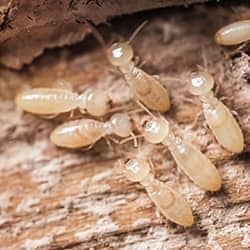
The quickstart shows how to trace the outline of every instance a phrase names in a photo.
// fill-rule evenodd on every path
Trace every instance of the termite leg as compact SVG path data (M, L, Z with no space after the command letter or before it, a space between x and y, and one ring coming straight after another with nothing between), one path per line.
M43 119L52 119L58 116L60 114L53 114L49 115L39 115L39 117L41 117Z
M134 147L137 147L138 144L136 139L139 138L143 137L143 135L133 135L135 134L131 135L131 136L124 139L120 141L119 140L119 144L123 144L128 142L132 140L134 141Z
M189 128L190 130L191 128L191 130L195 128L197 124L203 113L203 112L201 109L196 115L194 120Z
M79 110L81 114L86 114L87 113L85 109L81 108Z
M229 97L227 96L224 96L217 98L221 101L228 100L226 101L231 101L235 98L233 96Z
M139 56L135 56L134 59L134 65L140 67L138 66L140 61L140 60Z
M243 52L241 50L247 46L249 42L248 40L248 42L244 42L244 43L240 45L228 54L232 57L236 55L237 54Z
M139 146L138 145L137 138L133 132L130 133L130 134L132 137L134 142L134 146L135 148Z
M204 71L207 72L208 72L208 62L205 50L204 46L202 46L201 51L202 58L204 67Z
M220 88L220 86L217 82L215 85L214 91L214 95L217 96L219 92Z
M71 120L74 116L74 111L76 110L72 110L71 112L70 110L70 115L69 116Z
M144 60L140 62L140 60L139 56L135 56L134 58L134 62L135 66L139 67L137 68L142 68L147 62L148 61Z
M231 108L231 112L236 119L240 126L242 127L242 126L239 113L235 110L232 110Z
M154 165L151 158L150 157L146 160L148 160L150 167L151 173L152 171L153 176L155 176L155 170Z
M156 80L160 80L160 76L158 75L152 75Z
M93 147L95 144L96 143L92 143L92 144L88 146L83 148L82 151L84 152L88 151L93 148Z
M140 100L136 99L136 103L148 114L151 116L151 117L156 118L153 114Z
M116 140L110 136L105 136L104 139L110 151L113 152L114 150L113 145L112 147L111 141L116 142Z

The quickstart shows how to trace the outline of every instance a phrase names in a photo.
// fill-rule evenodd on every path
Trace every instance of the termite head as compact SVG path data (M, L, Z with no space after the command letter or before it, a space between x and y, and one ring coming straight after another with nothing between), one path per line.
M117 113L111 116L109 123L108 121L109 126L113 133L121 137L127 137L131 135L132 133L132 123L130 117L126 114Z
M132 59L134 55L133 49L131 45L127 42L118 42L113 44L112 44L110 48L107 51L107 55L108 59L112 65L120 67L120 66L128 64Z
M208 73L204 71L197 71L199 72L195 72L191 73L190 78L190 84L189 88L190 92L194 95L204 95L206 94L213 88L214 84L214 80L212 76Z
M147 120L146 120L143 125L143 134L145 139L149 142L154 144L161 143L169 134L169 125L167 121L165 119L161 118L152 118Z
M139 182L143 180L149 175L150 171L150 166L148 162L147 161L136 158L131 158L133 159L128 159L124 164L126 172L126 175L130 181Z
M79 105L78 105L80 109L84 109L85 110L90 114L94 116L101 116L105 115L108 111L110 107L110 102L108 97L104 91L97 90L91 89L87 89L83 94L79 96Z

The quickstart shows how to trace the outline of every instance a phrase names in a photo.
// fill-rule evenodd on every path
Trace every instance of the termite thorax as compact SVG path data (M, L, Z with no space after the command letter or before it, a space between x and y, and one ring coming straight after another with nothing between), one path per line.
M214 109L216 108L218 104L218 100L214 95L212 91L209 91L209 92L203 95L199 96L199 97L203 104L203 108L206 109Z
M137 73L137 69L134 64L135 63L131 61L129 62L128 63L121 66L119 67L121 68L119 68L122 73L126 76L131 76L136 74Z
M184 150L183 143L180 137L175 136L172 131L169 131L168 135L167 136L162 142L162 144L166 145L167 146L173 151L174 150L179 150L177 151L182 152Z
M77 102L77 106L82 109L86 109L87 105L87 100L89 93L89 91L85 91L85 92L78 96L76 102Z
M158 182L154 177L152 173L149 173L148 175L143 178L144 179L139 182L150 192L152 192L156 191L156 187L158 186L157 183Z
M106 121L108 122L103 123L103 129L105 134L107 135L111 135L113 132L113 126L111 122L110 121Z

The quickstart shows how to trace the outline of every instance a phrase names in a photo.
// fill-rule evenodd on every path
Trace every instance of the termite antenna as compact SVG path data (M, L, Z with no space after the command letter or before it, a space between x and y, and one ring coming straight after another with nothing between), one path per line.
M88 26L92 32L94 36L100 44L104 50L106 54L106 43L103 37L100 32L99 32L94 24L94 23L87 19L84 19L83 23L84 22L87 26L88 24Z
M128 40L128 43L131 43L135 38L138 34L148 22L148 20L146 20L143 22L137 27Z
M118 152L119 152L124 156L128 158L138 158L143 160L147 160L147 156L146 158L145 155L144 156L141 150L141 140L139 140L138 149L137 147L136 152L134 152L123 150L118 149L117 153Z
M204 70L202 71L208 72L208 64L206 52L204 47L203 45L201 49L201 53L203 64L203 66L200 66L198 65L199 70Z
M136 135L132 132L130 134L131 136L134 140L134 146L135 148L138 147L138 144Z
M136 149L137 145L138 147L137 138L141 138L144 136L142 135L136 135L133 133L130 134L131 136L124 139L119 142L119 144L123 144L128 142L132 140L134 141L134 146Z
M138 100L136 100L136 103L149 115L154 118L156 118L150 110L149 112L149 109L142 103Z
M153 162L150 156L147 160L149 162L151 173L152 171L153 176L155 176L155 170Z

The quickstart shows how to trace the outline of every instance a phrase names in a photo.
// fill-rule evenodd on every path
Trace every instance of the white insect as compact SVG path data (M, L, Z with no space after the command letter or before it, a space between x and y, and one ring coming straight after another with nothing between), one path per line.
M199 96L199 97L203 104L203 111L208 125L212 131L216 138L218 142L228 150L234 153L239 153L243 151L244 145L244 139L243 134L237 122L228 108L220 101L216 98L211 90L214 85L214 80L212 76L204 71L200 71L195 73L191 74L190 83L190 92L195 95Z

